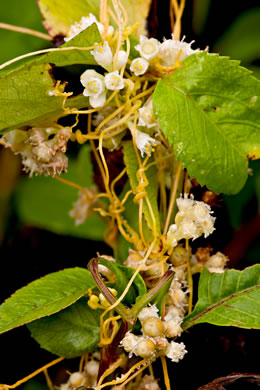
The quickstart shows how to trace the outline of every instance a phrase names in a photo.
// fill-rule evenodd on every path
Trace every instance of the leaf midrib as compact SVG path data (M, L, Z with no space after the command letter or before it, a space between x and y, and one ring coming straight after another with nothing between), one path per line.
M185 330L189 328L190 327L202 317L208 313L212 311L218 307L225 304L228 301L232 299L238 298L241 295L245 294L249 292L257 289L260 288L260 285L255 285L253 286L238 292L230 295L217 302L211 306L207 308L194 317L190 320L189 320L185 323L184 324L183 329ZM208 301L208 296L207 298L207 303Z

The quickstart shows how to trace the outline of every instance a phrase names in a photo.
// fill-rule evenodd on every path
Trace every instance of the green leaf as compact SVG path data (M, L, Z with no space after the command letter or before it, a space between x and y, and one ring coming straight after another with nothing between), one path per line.
M153 164L145 173L149 184L145 189L153 211L156 223L157 234L160 234L160 223L158 207L157 202L157 187L156 168ZM139 167L135 152L132 142L127 141L123 143L124 160L132 189L135 193L136 188L139 184L136 176ZM153 220L147 203L144 197L143 206L143 213L148 224L151 230L153 225Z
M35 320L55 313L71 305L84 295L87 291L95 285L95 283L89 271L82 268L73 268L49 274L41 278L18 290L0 306L0 333L2 333Z
M93 65L97 65L97 64L93 56L90 52L92 50L70 50L66 51L56 51L48 53L44 55L38 59L34 60L35 63L51 63L56 65L54 66L67 66L77 64ZM93 46L95 43L99 43L102 40L98 29L96 24L94 23L86 29L81 32L76 36L72 39L61 46L59 48L73 47L85 47L85 48Z
M110 286L114 288L118 291L117 297L119 297L124 291L128 283L135 271L134 269L124 266L120 265L115 262L109 261L105 259L101 258L99 262L107 267L116 275L116 279L114 283L110 283ZM138 274L135 278L133 283L125 297L124 302L131 304L135 303L137 297L142 296L146 294L146 286L144 281L142 277Z
M45 20L44 20L43 24L46 29L51 36L60 35L67 35L69 30L70 26L76 22L79 22L82 16L88 16L89 13L93 13L97 18L99 14L99 1L87 0L39 0L38 3L41 12Z
M182 327L185 330L196 324L205 322L221 326L234 326L244 328L251 328L260 329L260 308L259 304L260 296L260 265L258 264L242 271L234 270L228 270L221 274L211 273L204 269L200 278L198 295L199 299L192 313L185 318Z
M29 324L28 327L32 336L40 345L43 348L50 352L66 358L73 358L81 355L87 352L91 352L97 348L99 341L100 325L99 327L101 310L92 310L87 303L88 299L84 297L69 307L53 315L35 321Z
M51 177L37 176L32 178L25 177L20 183L15 194L15 201L18 214L23 223L43 228L59 234L68 235L95 240L103 240L104 231L106 226L104 220L97 214L92 214L83 224L76 226L74 220L69 216L69 212L72 208L78 197L78 190L60 182ZM78 184L84 187L89 187L93 186L93 171L90 159L90 145L81 147L80 152L76 161L71 159L69 162L68 172L61 177Z
M99 21L99 8L100 2L91 0L39 0L38 3L42 14L45 19L43 23L45 27L51 36L60 35L67 35L71 25L77 22L79 22L82 16L86 16L90 13L94 14ZM128 25L131 26L138 24L133 32L139 39L139 34L145 34L146 21L149 11L151 0L140 0L137 2L130 0L122 0L121 2L126 11L128 19ZM110 5L113 10L112 2L110 0ZM111 24L115 25L112 19Z
M205 185L215 192L223 192L227 194L238 193L245 183L248 175L248 158L260 158L260 101L259 97L260 87L260 82L251 76L248 70L239 66L238 61L230 61L228 58L202 52L191 55L184 60L181 67L177 69L170 76L166 76L159 81L153 96L153 103L155 114L160 121L161 128L170 141L174 146L176 156L188 170L191 177L196 177L200 184Z
M25 66L19 70L0 77L0 102L1 106L0 117L0 131L15 128L19 128L23 126L35 126L43 124L52 120L56 120L65 114L62 106L64 99L63 97L51 96L48 93L54 89L56 82L53 78L51 73L52 67L48 63L31 67ZM79 108L86 107L88 100L83 96L68 98L66 102L66 107L70 108L74 107Z

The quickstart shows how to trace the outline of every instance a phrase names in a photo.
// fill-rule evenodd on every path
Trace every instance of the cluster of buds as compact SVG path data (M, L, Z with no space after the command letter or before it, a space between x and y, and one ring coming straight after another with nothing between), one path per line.
M96 386L99 369L100 359L100 353L98 352L94 352L91 357L91 359L87 361L82 372L78 371L71 374L67 382L63 384L58 388L61 390L73 390L77 389L82 386L85 386L91 388L95 386Z
M93 309L95 310L98 309L102 309L104 310L106 309L111 305L102 293L99 293L99 295L97 295L90 293L90 297L88 301L88 305ZM117 295L117 291L115 289L111 288L109 288L110 292L115 296Z
M173 341L169 342L167 338L172 338L180 335L182 331L179 321L173 321L170 319L162 320L158 314L158 310L154 304L143 309L138 316L142 326L142 335L136 335L128 331L120 343L127 353L128 352L130 357L133 355L139 356L144 359L153 361L159 354L164 355L171 359L173 362L177 362L183 358L186 352L185 345L182 343L178 343Z
M215 254L210 256L209 254L207 258L203 259L205 261L201 261L201 259L197 258L196 255L192 256L191 261L191 267L192 273L194 273L201 272L205 267L209 272L218 273L223 273L225 270L226 263L227 263L229 259L223 253L219 252Z
M33 173L41 175L41 174L54 176L63 172L66 171L68 164L68 160L65 154L67 147L67 143L71 135L71 130L68 126L64 128L58 127L38 128L34 127L27 131L21 130L13 130L7 133L3 137L3 139L7 145L11 147L12 151L16 154L20 154L22 158L22 163L26 172L30 172L31 177Z
M211 215L212 213L210 206L203 202L199 201L195 201L192 196L189 199L186 193L184 196L177 199L177 204L179 211L175 217L175 224L170 226L167 235L167 241L169 246L173 247L177 246L178 242L182 239L190 239L194 240L204 234L205 238L215 230L214 226L215 218Z

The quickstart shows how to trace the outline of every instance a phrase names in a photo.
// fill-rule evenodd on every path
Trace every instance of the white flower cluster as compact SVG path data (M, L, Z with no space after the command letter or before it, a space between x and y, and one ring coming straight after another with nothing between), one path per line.
M106 41L102 43L95 44L95 48L91 53L94 57L97 63L109 72L104 76L92 69L86 70L81 76L80 80L82 84L85 88L82 95L89 97L89 101L91 106L95 108L102 107L105 103L107 90L115 91L116 90L120 90L124 88L124 81L118 70L126 65L127 59L127 55L125 51L121 50L118 52L116 65L113 72L114 61L114 57L111 49L108 42Z
M190 43L183 42L185 37L180 41L173 39L165 40L164 42L160 43L157 39L151 38L150 39L142 35L140 37L140 43L134 48L139 52L141 57L134 59L131 64L130 70L137 76L143 75L146 72L150 65L152 66L156 61L162 66L167 67L172 67L176 64L177 60L181 61L187 57L195 52L200 51L191 49L191 46L194 41Z
M78 200L74 203L73 208L69 213L70 217L74 219L77 226L85 222L86 220L91 214L92 209L96 202L96 200L97 190L93 187L89 188L85 188L84 191L80 191Z
M84 369L82 372L75 372L71 374L67 382L63 384L59 387L59 390L74 390L82 386L85 386L91 388L95 386L96 387L99 368L100 360L100 353L98 352L94 352L91 357L91 359L86 362Z
M6 144L11 145L12 151L16 154L20 154L22 158L22 163L26 172L30 172L31 177L33 173L41 175L41 174L54 176L63 172L66 171L68 164L68 160L64 153L66 152L67 147L67 143L71 135L71 130L69 127L61 128L52 127L46 128L37 128L35 127L27 131L19 130L13 130L5 134L3 138Z
M200 201L196 201L191 197L189 199L186 193L184 196L177 199L177 204L179 211L176 215L175 220L175 224L170 226L167 235L167 241L169 246L175 247L180 239L195 239L199 237L203 234L206 237L216 229L214 227L215 217L211 216L212 212L210 208L206 203Z
M227 263L229 259L222 253L221 252L217 252L217 253L211 256L209 256L207 260L203 262L198 260L196 256L194 255L192 256L191 261L191 267L192 273L202 272L203 268L207 268L209 272L218 273L223 273L225 270L226 263Z
M146 307L139 313L138 318L142 325L142 335L138 336L128 331L120 343L127 353L128 352L130 357L134 354L148 360L154 360L159 353L162 353L174 362L177 362L183 358L186 352L185 345L182 343L178 343L173 341L169 342L166 338L172 338L180 335L182 331L180 326L181 322L177 319L168 318L162 321L158 314L158 310L155 305L151 305Z

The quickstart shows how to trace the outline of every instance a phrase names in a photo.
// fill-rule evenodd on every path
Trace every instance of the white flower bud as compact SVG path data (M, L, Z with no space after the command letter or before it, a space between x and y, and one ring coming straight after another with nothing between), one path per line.
M193 240L197 238L201 235L199 230L198 228L192 219L187 217L188 218L184 218L181 225L179 229L179 234L180 234L182 238L189 239L191 239L192 237Z
M156 347L157 350L162 351L166 349L169 343L168 342L168 341L166 337L158 336L157 337L153 337L153 342L155 343Z
M156 121L155 123L154 113L153 109L152 100L150 102L139 109L138 108L139 115L138 126L146 126L149 128L151 128L157 125Z
M122 77L120 76L118 71L114 71L114 72L109 73L105 76L104 80L106 88L110 90L119 90L124 88L124 82Z
M176 267L182 265L187 262L187 252L185 248L181 245L178 245L173 251L169 259L172 264ZM173 225L171 226L175 226L177 225ZM171 229L169 229L168 234L170 230Z
M104 76L101 75L94 70L87 70L81 75L80 80L82 84L85 88L83 94L84 96L88 96L89 97L90 105L95 108L103 106L106 100L106 93L105 89Z
M178 229L176 224L171 224L167 233L167 242L169 246L173 247L177 246L178 242L178 236L177 231Z
M178 288L174 290L172 295L173 297L174 302L176 306L186 304L187 300L187 296L186 295L182 290L183 289Z
M174 319L178 320L182 319L184 317L184 313L182 309L173 305L166 307L166 314L164 318L165 321L176 320Z
M106 41L102 43L95 43L95 49L90 52L94 57L97 63L108 71L111 72L113 67L113 55L110 47L107 41Z
M206 268L211 272L218 273L222 273L224 272L224 268L228 259L223 253L219 252L217 252L217 253L209 258L210 259L205 262L205 268Z
M160 390L160 388L157 382L154 378L154 377L149 375L145 375L142 379L140 383L138 385L138 390Z
M138 44L135 48L141 55L144 59L149 60L150 60L156 57L159 52L159 46L160 44L158 40L153 38L148 39L148 38L142 35L140 37L140 44Z
M120 50L118 53L117 61L116 66L116 70L118 70L122 68L122 67L126 65L128 58L127 54L124 50Z
M136 75L134 76L139 76L144 74L147 70L149 66L149 62L145 59L140 57L135 59L131 62L130 71L131 71Z
M158 311L159 313L158 307L157 309L156 305L151 305L142 309L138 315L138 319L141 321L143 321L148 318L152 317L155 318L159 318Z
M85 366L85 370L88 375L92 377L96 377L98 376L99 368L99 364L98 362L94 360L91 360L87 362Z
M140 337L133 334L134 333L127 332L124 337L121 341L120 343L125 350L126 351L132 353L134 352L136 346L140 340Z
M173 341L168 345L168 346L166 350L166 356L172 360L174 362L179 362L179 360L183 359L184 356L187 351L185 348L185 347L184 343L177 343Z
M145 359L147 359L151 358L155 356L155 344L149 339L144 339L146 340L141 340L137 345L135 349L135 354Z
M77 387L83 384L84 380L84 375L80 372L76 372L72 373L70 377L69 382L73 387Z
M181 61L188 56L194 53L200 51L197 49L195 50L191 49L191 45L194 41L190 42L189 44L183 41L176 40L172 39L168 39L170 40L166 40L160 45L159 50L159 56L161 61L161 65L170 67L175 65L176 63L177 57L179 61Z
M140 152L142 157L143 157L145 153L146 155L150 156L153 151L154 153L155 147L160 143L151 137L147 134L138 130L136 130L135 133L135 137L136 145Z
M70 386L69 383L64 383L66 384L61 384L59 388L59 390L70 390Z
M51 148L45 143L40 144L40 145L33 148L33 152L38 161L45 163L49 162L54 155L55 155L55 151Z
M181 335L182 331L182 329L180 325L180 320L178 319L170 319L172 320L164 321L164 324L165 336L171 338L176 337Z
M158 318L150 317L152 318L149 318L145 319L142 325L142 329L144 333L148 336L153 337L160 336L162 335L164 331L164 327L162 321Z

